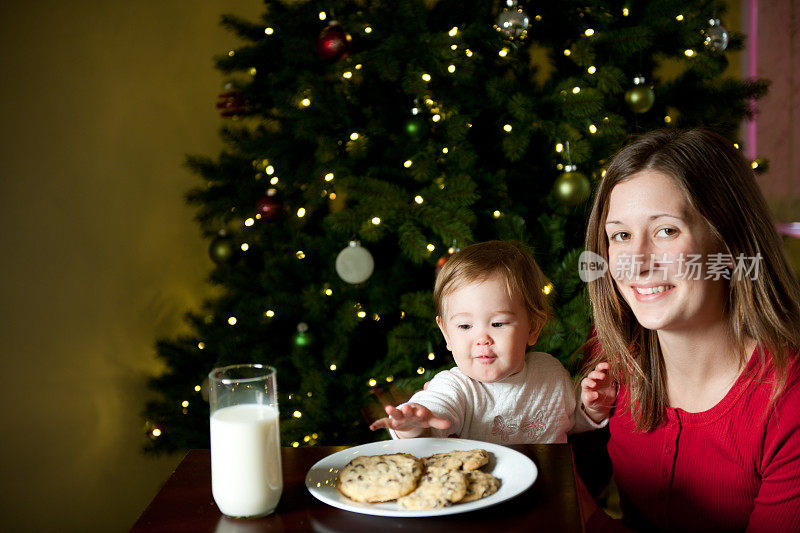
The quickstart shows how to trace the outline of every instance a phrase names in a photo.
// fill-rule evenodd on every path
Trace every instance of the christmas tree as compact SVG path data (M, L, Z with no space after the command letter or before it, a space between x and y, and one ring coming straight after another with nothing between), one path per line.
M459 0L384 2L267 1L262 20L251 22L229 14L221 20L244 41L241 47L218 57L217 65L229 81L217 104L226 120L221 134L227 145L217 157L191 156L187 160L202 182L188 193L215 264L209 280L220 288L219 296L187 315L194 334L157 342L167 370L150 384L163 398L145 406L147 451L165 451L208 446L207 373L215 366L250 361L277 367L284 445L362 443L383 437L368 430L368 420L380 414L380 402L396 402L452 362L435 324L431 293L437 267L454 251L473 242L494 239L515 240L527 244L551 282L543 288L555 310L535 349L556 355L572 372L590 326L589 307L578 269L589 196L606 160L631 134L662 127L709 126L736 141L739 124L766 89L766 82L725 77L729 51L743 48L744 36L728 32L720 21L723 6L713 1L659 0L541 2L525 4Z

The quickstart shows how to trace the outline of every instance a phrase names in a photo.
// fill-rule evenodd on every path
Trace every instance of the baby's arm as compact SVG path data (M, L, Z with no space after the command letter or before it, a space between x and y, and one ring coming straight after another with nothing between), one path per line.
M584 410L591 420L598 423L607 417L616 400L616 387L614 382L608 375L609 363L602 362L596 365L595 369L586 376L581 382L581 401Z
M413 403L406 403L397 408L393 406L385 406L385 410L388 416L375 421L369 428L373 431L383 428L394 430L398 438L407 438L426 437L432 434L431 429L446 429L450 427L450 421L436 416L428 409L421 405Z

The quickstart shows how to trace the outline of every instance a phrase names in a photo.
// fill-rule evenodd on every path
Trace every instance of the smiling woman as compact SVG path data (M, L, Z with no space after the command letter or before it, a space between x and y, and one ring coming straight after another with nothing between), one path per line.
M610 414L608 446L626 525L646 531L798 531L800 521L800 291L749 165L731 142L711 132L702 130L664 130L643 135L614 156L597 190L587 231L586 249L609 261L609 271L589 284L597 335L591 367L603 361L618 386L615 410ZM613 398L615 385L590 372L591 387Z

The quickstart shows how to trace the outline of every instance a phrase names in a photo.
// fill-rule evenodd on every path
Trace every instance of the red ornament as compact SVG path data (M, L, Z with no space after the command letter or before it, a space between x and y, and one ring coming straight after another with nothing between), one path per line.
M220 113L223 118L234 118L246 114L249 103L241 91L231 91L218 95L218 100L216 107L221 110Z
M317 43L317 50L321 59L332 62L340 61L348 56L350 50L352 38L336 21L332 21L319 35Z
M256 206L256 212L260 215L260 219L269 221L273 220L281 214L282 210L282 203L273 195L268 195L259 199Z

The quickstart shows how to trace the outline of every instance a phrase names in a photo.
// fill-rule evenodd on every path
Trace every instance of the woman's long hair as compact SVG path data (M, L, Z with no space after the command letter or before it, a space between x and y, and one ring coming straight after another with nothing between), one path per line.
M685 130L669 129L651 132L639 137L623 148L614 156L598 186L587 228L586 249L608 260L608 243L605 230L611 192L615 185L644 170L657 171L673 179L690 204L704 219L712 234L737 266L751 269L744 272L735 268L729 282L729 296L725 311L731 336L743 363L747 355L744 347L748 337L757 340L761 370L765 368L767 353L771 355L777 378L773 387L772 400L776 398L785 384L788 363L800 347L800 285L792 270L762 194L757 185L750 165L730 141L713 132L700 129ZM639 430L648 431L661 423L668 403L664 362L656 331L645 329L638 322L616 286L609 269L602 278L588 284L599 345L599 358L609 362L612 370L628 387L629 403L633 416Z

